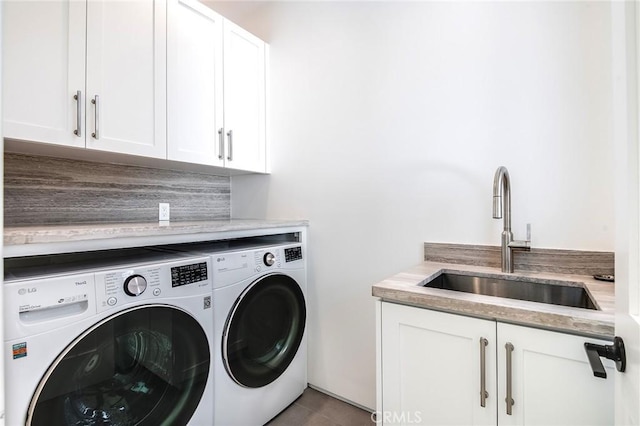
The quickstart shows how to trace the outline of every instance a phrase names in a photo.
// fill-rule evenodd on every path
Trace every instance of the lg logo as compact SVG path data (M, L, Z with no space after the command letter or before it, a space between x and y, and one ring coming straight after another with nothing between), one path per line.
M24 295L28 293L33 293L37 292L37 288L33 287L35 288L22 288L18 290L19 295Z

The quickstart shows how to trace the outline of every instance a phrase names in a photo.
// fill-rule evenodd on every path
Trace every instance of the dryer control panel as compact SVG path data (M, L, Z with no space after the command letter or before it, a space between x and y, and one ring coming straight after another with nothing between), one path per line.
M302 245L296 245L289 247L274 247L256 250L254 252L254 271L259 272L275 268L282 268L287 269L293 267L298 267L295 262L303 259L302 254Z
M284 248L285 262L292 262L298 260L302 260L302 247L300 246L297 246L293 247Z
M297 243L278 246L271 246L233 252L222 252L212 254L212 259L214 288L219 288L252 277L257 274L263 274L270 271L284 271L304 268L303 246Z

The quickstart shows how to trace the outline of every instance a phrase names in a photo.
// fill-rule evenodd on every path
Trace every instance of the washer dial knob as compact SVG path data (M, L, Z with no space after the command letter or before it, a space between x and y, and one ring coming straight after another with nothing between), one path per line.
M133 275L126 278L124 282L124 289L125 293L131 296L138 296L142 294L146 290L147 286L147 281L143 276L139 275Z
M269 252L268 252L264 255L263 260L265 265L268 266L272 266L275 262L276 258L274 254Z

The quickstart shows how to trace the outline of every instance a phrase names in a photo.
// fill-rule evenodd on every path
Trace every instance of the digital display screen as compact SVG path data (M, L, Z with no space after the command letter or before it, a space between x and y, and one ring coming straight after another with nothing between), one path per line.
M172 287L177 287L207 280L208 276L207 266L206 262L203 262L195 264L178 266L171 268L171 273Z
M285 255L285 261L288 262L294 261L303 259L302 258L302 251L301 246L297 246L297 247L286 248L284 249Z

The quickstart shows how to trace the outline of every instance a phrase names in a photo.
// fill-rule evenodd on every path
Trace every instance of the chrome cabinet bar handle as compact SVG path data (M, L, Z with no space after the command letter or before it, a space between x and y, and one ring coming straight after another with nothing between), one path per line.
M80 137L82 136L82 122L81 124L82 116L82 91L78 90L76 94L72 97L76 100L77 108L77 115L76 119L77 121L76 128L73 133L77 136Z
M505 400L506 404L506 415L512 415L512 408L514 404L513 396L512 381L512 355L514 348L512 343L509 342L505 344L506 352L506 396Z
M219 150L218 159L223 161L224 157L224 128L220 128L218 131L219 141Z
M91 100L91 103L95 105L95 130L93 134L92 132L92 137L96 139L99 139L99 96L95 95L94 99Z
M233 132L234 131L230 130L227 132L228 140L228 153L227 160L232 161L233 159Z
M486 347L488 344L488 339L481 337L480 340L480 403L481 407L486 407L486 400L489 396L486 388Z

